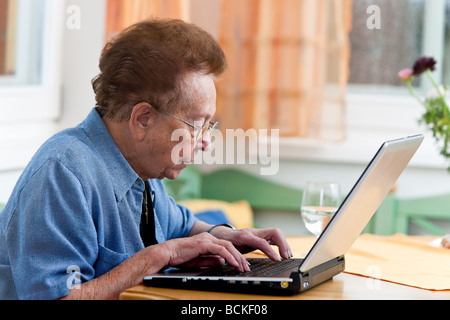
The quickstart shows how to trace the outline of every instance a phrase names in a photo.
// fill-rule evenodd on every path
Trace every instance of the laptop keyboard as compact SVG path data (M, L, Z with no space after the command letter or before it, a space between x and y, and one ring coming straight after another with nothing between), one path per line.
M200 274L199 276L228 276L251 277L266 277L275 276L286 271L297 270L303 259L292 259L284 260L279 262L273 261L269 259L257 259L250 258L246 260L250 261L250 271L241 273L231 266L226 266L222 268L218 268L212 269Z

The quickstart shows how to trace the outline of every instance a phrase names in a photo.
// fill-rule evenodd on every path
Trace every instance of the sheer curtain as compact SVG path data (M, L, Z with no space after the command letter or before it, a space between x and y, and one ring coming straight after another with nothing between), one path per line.
M222 5L222 15L219 40L226 53L229 63L229 69L219 84L218 109L221 125L227 128L259 129L268 128L280 129L280 136L318 138L339 140L344 138L344 114L346 85L349 75L349 61L350 55L349 34L351 27L351 0L284 0L280 1L264 0L225 0Z
M199 10L204 10L211 14L202 14L202 20L200 24L217 37L227 56L229 68L217 83L218 92L217 105L217 118L222 129L280 129L280 136L340 140L344 138L345 91L349 75L351 14L352 0L108 0L107 13L107 38L131 24L149 17L163 17L180 18L194 23ZM218 26L217 30L208 30L208 25ZM220 21L204 21L216 19Z

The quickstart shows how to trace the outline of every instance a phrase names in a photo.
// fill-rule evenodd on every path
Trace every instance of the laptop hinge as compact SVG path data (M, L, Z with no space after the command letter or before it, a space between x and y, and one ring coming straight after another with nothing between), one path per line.
M325 281L330 279L334 276L342 272L345 268L345 259L343 255L328 261L305 272L295 271L291 273L291 278L294 279L295 284L300 288L300 291L303 291L315 286Z

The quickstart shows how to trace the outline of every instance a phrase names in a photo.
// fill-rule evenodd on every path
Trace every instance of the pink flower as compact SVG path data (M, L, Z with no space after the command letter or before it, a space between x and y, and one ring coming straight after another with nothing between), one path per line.
M402 69L398 74L399 79L404 82L408 82L413 80L414 79L413 70L411 69Z

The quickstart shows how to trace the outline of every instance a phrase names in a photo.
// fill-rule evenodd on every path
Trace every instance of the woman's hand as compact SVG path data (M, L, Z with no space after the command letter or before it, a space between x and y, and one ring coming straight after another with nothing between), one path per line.
M226 240L234 244L235 247L242 253L246 253L258 249L265 253L269 258L275 261L281 260L280 258L271 246L274 245L278 247L280 256L284 259L290 259L293 255L291 249L282 232L278 228L264 229L247 229L235 230L225 227L218 227L212 230L211 234L218 238Z
M241 272L251 271L247 261L231 242L216 237L208 233L204 232L190 237L170 240L160 244L160 246L164 246L164 250L167 256L165 266L199 267L223 265L226 262Z

